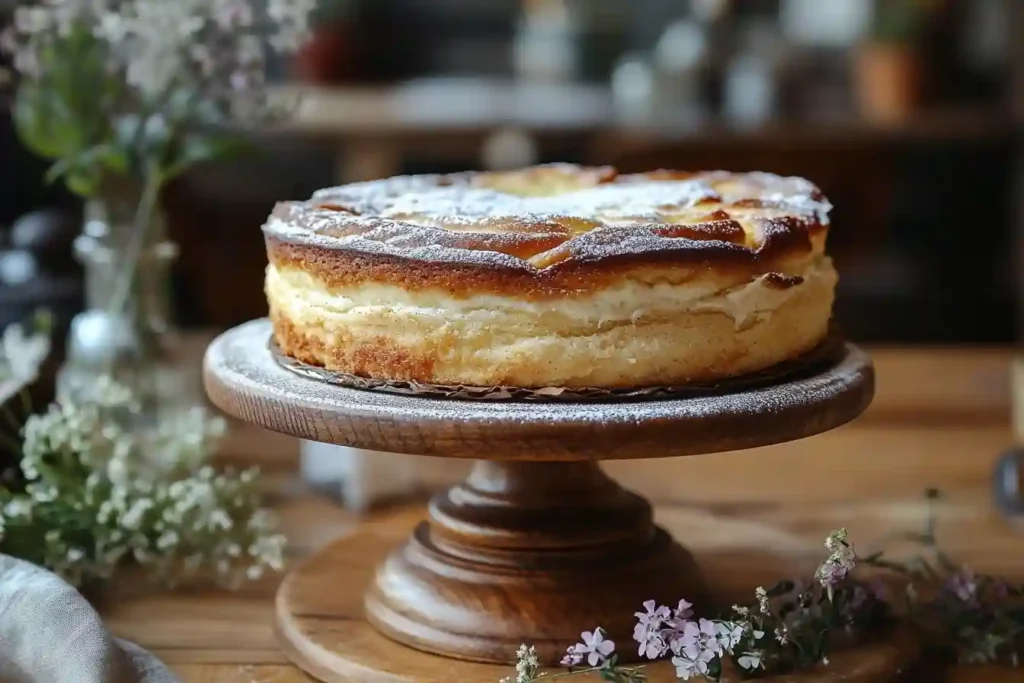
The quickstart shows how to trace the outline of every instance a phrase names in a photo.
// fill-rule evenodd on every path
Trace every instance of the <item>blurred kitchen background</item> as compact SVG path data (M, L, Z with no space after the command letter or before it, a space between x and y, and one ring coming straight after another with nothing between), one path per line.
M315 35L297 58L274 67L281 89L301 89L304 104L283 127L252 133L265 153L257 159L207 165L176 182L167 196L171 237L181 249L173 274L175 316L183 328L225 328L264 314L262 222L276 200L305 197L327 185L396 174L510 167L553 161L616 165L626 172L656 168L762 170L806 176L818 183L836 204L831 244L843 277L836 316L855 340L888 343L1002 343L1015 340L1021 287L1017 280L1024 202L1020 197L1024 95L1024 1L1012 0L324 0ZM47 165L18 145L6 102L0 112L0 328L44 306L55 313L61 328L83 307L83 277L71 245L82 230L82 206L61 187L43 181Z

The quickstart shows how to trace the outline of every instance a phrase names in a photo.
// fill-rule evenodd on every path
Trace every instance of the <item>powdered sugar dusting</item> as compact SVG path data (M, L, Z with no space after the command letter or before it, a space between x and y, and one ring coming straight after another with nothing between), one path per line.
M841 361L817 375L721 396L637 402L595 403L534 403L470 401L405 396L340 387L296 375L276 364L267 345L272 328L268 320L256 320L228 331L210 345L204 361L206 384L211 400L229 414L264 427L303 438L381 451L471 458L548 459L663 457L748 448L796 439L831 429L857 416L869 403L873 389L873 374L868 356L849 344Z
M783 230L807 231L828 224L829 203L812 183L799 178L787 178L765 173L734 174L723 172L688 174L671 172L618 176L611 170L559 165L510 173L406 176L321 190L309 202L281 204L264 229L280 239L333 249L341 249L436 262L469 263L533 270L552 266L565 259L595 260L617 255L715 248L756 254L782 225ZM738 225L748 237L740 243L722 229ZM690 226L694 229L682 237L665 230L666 226Z

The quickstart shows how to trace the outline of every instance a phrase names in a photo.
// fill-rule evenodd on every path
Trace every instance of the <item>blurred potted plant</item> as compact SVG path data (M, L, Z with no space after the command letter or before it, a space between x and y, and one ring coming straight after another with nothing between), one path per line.
M925 75L920 45L933 17L936 7L935 0L876 0L871 33L866 41L859 46L855 56L855 90L861 112L866 118L883 123L894 123L904 120L916 110L923 96Z
M267 61L277 54L294 52L305 41L313 0L66 0L20 0L14 4L13 24L1 35L0 47L13 56L13 117L18 137L31 152L53 162L47 178L62 182L86 201L86 222L75 248L86 269L86 312L73 322L62 383L69 390L88 391L98 374L108 374L131 389L145 407L152 408L180 394L179 387L167 387L160 378L173 380L177 371L168 361L170 264L176 252L165 231L160 196L171 181L192 166L239 152L244 146L238 128L257 124L283 113L264 83Z
M354 9L352 0L320 0L311 18L311 35L295 56L294 67L297 76L305 82L320 85L330 85L349 80L355 76L356 58L356 36L352 29L352 16Z

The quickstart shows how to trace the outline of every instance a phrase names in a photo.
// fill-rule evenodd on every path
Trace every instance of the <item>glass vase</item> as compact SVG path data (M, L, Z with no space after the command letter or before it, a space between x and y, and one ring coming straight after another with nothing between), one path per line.
M74 318L68 335L66 360L58 379L59 394L85 400L103 386L103 379L108 377L131 391L141 408L134 418L141 426L158 424L163 413L179 410L193 403L179 357L180 345L171 317L171 268L178 252L176 245L168 240L162 214L158 211L140 226L136 217L139 201L130 196L89 201L86 206L82 233L75 241L75 252L84 269L85 293L85 310Z

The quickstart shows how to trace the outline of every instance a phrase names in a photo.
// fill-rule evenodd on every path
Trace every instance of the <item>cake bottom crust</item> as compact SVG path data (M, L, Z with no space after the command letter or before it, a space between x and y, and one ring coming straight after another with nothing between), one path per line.
M397 304L381 310L357 306L342 311L314 303L325 298L305 299L295 287L288 288L275 273L268 273L267 291L275 339L282 352L298 360L333 371L384 380L475 386L632 388L702 383L759 371L809 352L828 335L836 276L828 261L811 276L771 302L771 308L738 318L729 308L703 305L649 318L640 315L627 321L567 324L563 315L550 319L512 307L489 307L485 318L430 309L406 310Z

